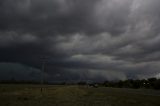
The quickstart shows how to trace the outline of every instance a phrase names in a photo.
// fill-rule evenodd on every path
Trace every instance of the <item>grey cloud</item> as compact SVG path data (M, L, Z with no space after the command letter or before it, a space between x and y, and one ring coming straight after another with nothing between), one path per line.
M91 25L92 23L88 20L91 18L90 15L95 4L96 0L78 1L80 0L70 0L67 2L63 0L49 0L45 1L41 0L29 0L25 1L23 0L21 1L17 0L14 4L12 0L8 0L3 2L2 10L1 10L3 15L2 19L6 21L2 22L3 27L12 30L29 31L35 33L35 32L39 34L40 35L52 35L55 33L70 33L80 31L90 32L89 30L93 31L95 30L94 26L92 29Z
M12 79L17 80L28 80L33 81L31 80L38 81L39 81L41 77L41 73L39 69L38 71L38 69L27 66L20 64L16 63L12 64L14 63L0 63L1 70L0 72L0 76L1 80L14 80Z
M160 50L159 46L160 38L160 26L159 22L160 14L159 8L160 0L86 0L13 0L0 0L0 62L6 62L26 64L33 67L40 68L42 61L41 57L48 56L46 69L50 76L48 76L49 80L59 80L70 79L68 80L92 79L97 80L99 79L104 80L134 78L143 78L153 76L159 73L159 62L160 56L159 54Z

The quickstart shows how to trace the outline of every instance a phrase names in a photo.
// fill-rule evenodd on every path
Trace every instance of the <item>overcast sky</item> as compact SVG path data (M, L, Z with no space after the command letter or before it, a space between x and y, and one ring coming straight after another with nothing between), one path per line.
M46 66L46 73L49 80L122 80L132 78L146 78L156 76L156 77L160 76L160 8L159 10L160 0L0 0L0 73L3 77L4 70L8 70L12 71L13 67L30 67L25 69L26 72L34 68L36 71L40 69L42 61L42 57L45 57L47 61ZM17 68L18 73L22 73L23 68ZM21 74L16 74L16 77L21 77ZM11 69L7 68L12 65Z

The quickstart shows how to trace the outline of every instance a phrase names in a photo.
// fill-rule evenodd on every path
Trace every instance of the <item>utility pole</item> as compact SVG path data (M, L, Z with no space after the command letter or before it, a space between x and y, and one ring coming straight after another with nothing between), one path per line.
M44 87L45 79L46 65L48 61L49 57L50 56L41 56L41 58L40 58L42 63L40 64L42 65L41 68L41 83L40 81L41 85L41 94L43 94Z
M46 63L44 59L42 62L42 67L41 72L42 70L41 75L41 94L43 92L44 80L45 74L44 76L45 72L45 63Z

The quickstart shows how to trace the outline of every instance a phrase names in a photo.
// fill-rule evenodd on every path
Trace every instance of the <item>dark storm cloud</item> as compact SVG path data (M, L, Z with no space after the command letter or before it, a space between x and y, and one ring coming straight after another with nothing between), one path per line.
M144 78L154 76L159 73L160 65L160 49L159 45L160 39L160 26L159 22L160 14L159 8L160 0L85 0L15 0L0 0L0 61L2 62L19 63L34 67L40 68L44 56L47 57L47 64L46 69L48 73L48 80L66 80L64 79L72 80L88 80L92 79L97 80L106 79L110 80L115 79L138 78Z
M65 1L67 0L45 0L47 1L39 0L19 0L13 1L9 0L5 0L0 4L2 5L1 9L2 13L2 20L6 20L2 22L3 28L11 29L15 30L35 32L39 34L40 35L48 35L56 33L69 33L81 31L90 32L90 30L95 32L95 28L91 28L92 24L90 20L90 15L91 10L93 10L96 0L89 0L85 1L73 0Z

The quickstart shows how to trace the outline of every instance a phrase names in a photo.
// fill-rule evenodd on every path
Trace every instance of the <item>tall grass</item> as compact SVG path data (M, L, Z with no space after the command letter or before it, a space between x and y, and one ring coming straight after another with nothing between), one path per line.
M68 85L62 86L49 86L47 85L43 86L43 92L41 93L40 86L38 85L0 85L0 106L160 106L160 91L147 90L143 90L123 89L109 88L103 87L95 88L83 86L66 86Z

